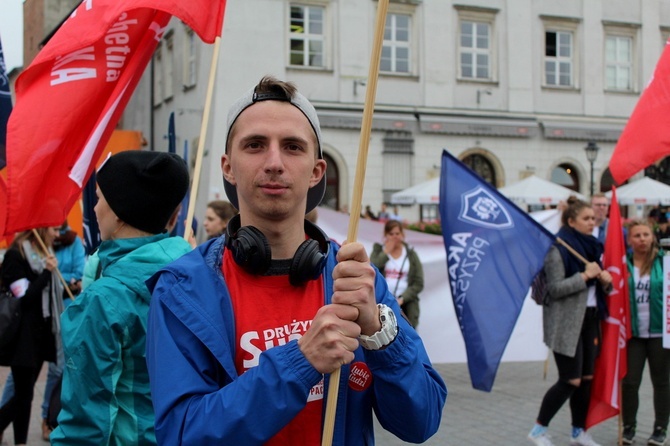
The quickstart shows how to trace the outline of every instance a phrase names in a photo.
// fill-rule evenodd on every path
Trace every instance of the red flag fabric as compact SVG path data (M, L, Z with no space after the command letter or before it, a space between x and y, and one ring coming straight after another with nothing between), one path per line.
M616 145L608 167L616 183L620 185L636 173L664 157L670 155L670 100L670 41L668 41L656 67L652 78L643 92Z
M611 273L613 280L613 289L606 299L609 312L608 318L602 322L602 340L601 351L596 361L590 403L587 416L586 427L588 428L614 416L620 412L620 383L627 371L626 343L630 335L630 328L629 317L630 313L628 283L628 274L625 256L626 252L623 236L621 215L616 196L616 188L613 186L608 229L605 244L603 266Z
M141 77L170 19L174 15L191 27L205 42L212 43L221 33L226 0L95 0L83 0L25 71L19 77L15 85L17 100L8 124L7 147L7 179L8 197L6 231L10 232L63 223L91 173L123 110Z

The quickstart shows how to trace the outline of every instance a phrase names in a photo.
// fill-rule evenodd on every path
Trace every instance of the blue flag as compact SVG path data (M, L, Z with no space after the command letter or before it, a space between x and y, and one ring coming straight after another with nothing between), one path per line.
M501 358L520 313L526 295L534 278L542 268L545 256L554 241L554 236L524 212L445 150L442 156L439 204L449 277L456 313L465 343L471 380L474 388L486 391L491 390Z
M171 112L169 117L168 132L168 153L176 153L176 136L175 123L174 112Z
M84 188L82 196L83 206L83 221L84 243L86 255L92 254L97 248L101 242L99 228L94 209L97 203L96 186L96 172L94 171L91 175Z
M190 199L190 188L186 194L181 203L181 208L178 216L176 225L171 233L171 236L184 236L185 232L185 224L187 216L189 203ZM184 153L183 158L188 164L188 141L184 140ZM194 218L191 225L194 237L196 234L197 224L197 220Z
M12 108L12 104L8 78L4 58L1 41L0 44L0 170L6 166L6 134L7 124Z

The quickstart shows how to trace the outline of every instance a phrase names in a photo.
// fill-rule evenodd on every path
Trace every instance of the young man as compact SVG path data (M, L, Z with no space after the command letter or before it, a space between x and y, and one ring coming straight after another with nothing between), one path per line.
M102 276L86 288L66 310L61 318L65 363L61 396L62 408L58 418L59 425L51 435L52 445L155 445L154 418L145 357L147 317L151 295L145 283L158 269L190 251L190 246L182 237L170 237L165 229L169 219L185 195L189 185L187 164L177 155L159 152L127 151L110 157L100 168L97 175L98 201L95 210L102 241L98 251Z
M349 243L338 249L317 226L305 221L305 214L317 206L324 194L326 164L322 157L320 128L315 109L292 85L266 77L232 106L228 118L228 135L222 165L226 195L239 211L222 237L208 242L156 274L149 283L153 290L147 341L147 356L156 420L157 438L160 444L320 445L329 374L341 367L341 377L333 439L333 445L361 445L374 444L373 409L383 427L406 441L423 442L437 431L446 397L446 386L431 365L420 339L406 320L397 317L401 312L384 279L372 266L361 243Z
M608 199L603 193L597 193L592 196L591 201L591 205L594 211L595 219L595 226L592 234L602 243L604 244L608 225L608 218L607 218L609 207Z

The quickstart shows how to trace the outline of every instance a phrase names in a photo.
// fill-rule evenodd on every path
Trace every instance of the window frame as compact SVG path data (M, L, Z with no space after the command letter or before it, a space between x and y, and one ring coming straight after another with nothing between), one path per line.
M639 40L638 36L640 28L640 25L603 22L604 29L603 58L603 84L605 92L626 93L635 93L639 91L638 61L639 49L638 44ZM607 50L608 42L611 38L622 39L628 39L630 42L630 59L628 63L629 74L629 88L622 88L608 85L607 70L612 65L607 58ZM618 61L614 61L615 66L619 65Z
M197 82L198 68L198 39L193 29L185 25L185 30L183 42L184 43L183 60L182 59L183 69L182 89L185 91L196 86Z
M168 101L173 98L174 94L174 34L173 30L169 30L165 35L163 39L165 44L164 45L165 52L163 61L164 71L163 85L164 93L164 100Z
M665 48L665 47L670 39L670 27L666 26L661 26L660 28L661 46L660 44L661 52L662 53Z
M293 69L328 70L331 64L331 58L330 44L332 33L329 21L329 11L328 2L322 1L308 1L304 2L289 2L287 5L287 27L286 25L288 43L287 48L287 66ZM309 17L309 8L319 8L323 10L322 23L322 33L318 39L319 34L304 33L295 33L291 31L292 23L292 11L294 7L300 7L307 10L305 17ZM309 64L310 55L309 54L310 42L321 42L321 53L322 65L313 65ZM292 44L294 40L302 40L304 44L303 53L303 64L292 64L292 54L293 56ZM305 64L306 60L309 63Z
M542 87L550 89L564 89L575 90L580 88L580 78L581 68L579 63L580 59L580 45L581 37L579 31L579 26L582 19L548 17L542 15L543 27L542 29L543 37L541 49L542 53ZM569 34L571 38L571 54L569 58L562 58L558 56L546 56L547 42L546 35L550 32L557 33L557 42L559 33ZM560 85L560 65L558 65L557 76L557 82L551 84L547 82L547 63L550 59L560 63L569 60L570 64L570 85Z
M163 101L163 89L164 85L163 80L163 43L161 40L157 45L153 55L153 81L152 79L153 87L153 106L157 107L161 105Z
M455 42L456 46L457 62L457 71L456 76L459 81L482 83L496 83L498 80L498 44L496 22L496 17L500 10L491 8L473 7L462 5L455 5L454 7L457 11L457 22L458 36ZM479 25L487 25L489 33L489 47L487 51L475 50L472 48L466 48L461 45L462 27L464 22L470 22ZM466 52L470 52L475 55L485 53L488 55L488 68L489 74L487 78L480 78L476 76L476 60L473 66L473 77L464 76L463 72L462 55Z
M387 13L387 22L385 25L384 38L382 46L382 53L380 65L380 72L391 74L408 75L412 73L412 56L413 52L412 47L412 34L413 30L412 17L410 14L392 12ZM399 17L407 17L407 41L397 40L397 34L399 34L397 22ZM397 66L398 64L398 51L405 49L407 52L406 60L407 66L407 71L399 71ZM390 48L390 69L384 69L383 64L385 59L384 54L386 48ZM386 38L387 25L389 20L391 21L390 26L392 35L390 40Z
M412 186L413 172L413 168L415 157L415 145L416 141L412 132L404 131L387 131L382 140L383 145L382 152L382 163L383 167L382 186L383 202L390 202L391 196L394 193Z
M419 62L419 49L418 45L421 26L419 22L419 18L416 12L418 3L402 3L394 2L389 4L387 13L387 17L393 16L403 15L408 17L408 27L409 27L407 44L396 46L400 48L407 48L408 54L407 60L409 69L405 72L393 71L387 71L383 70L380 62L380 75L388 76L411 77L418 76ZM384 38L382 45L382 54L389 41ZM371 30L375 29L372 23L371 26Z

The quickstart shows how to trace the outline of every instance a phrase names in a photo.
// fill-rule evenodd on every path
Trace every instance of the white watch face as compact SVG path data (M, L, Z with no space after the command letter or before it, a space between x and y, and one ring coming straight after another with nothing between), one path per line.
M398 330L396 318L393 310L386 306L379 303L380 313L380 320L382 327L380 331L370 336L361 335L360 340L363 347L370 350L378 350L390 344L394 340L397 335Z
M384 306L384 308L380 310L380 319L383 327L387 324L394 326L398 325L397 324L397 323L394 312L391 308Z

